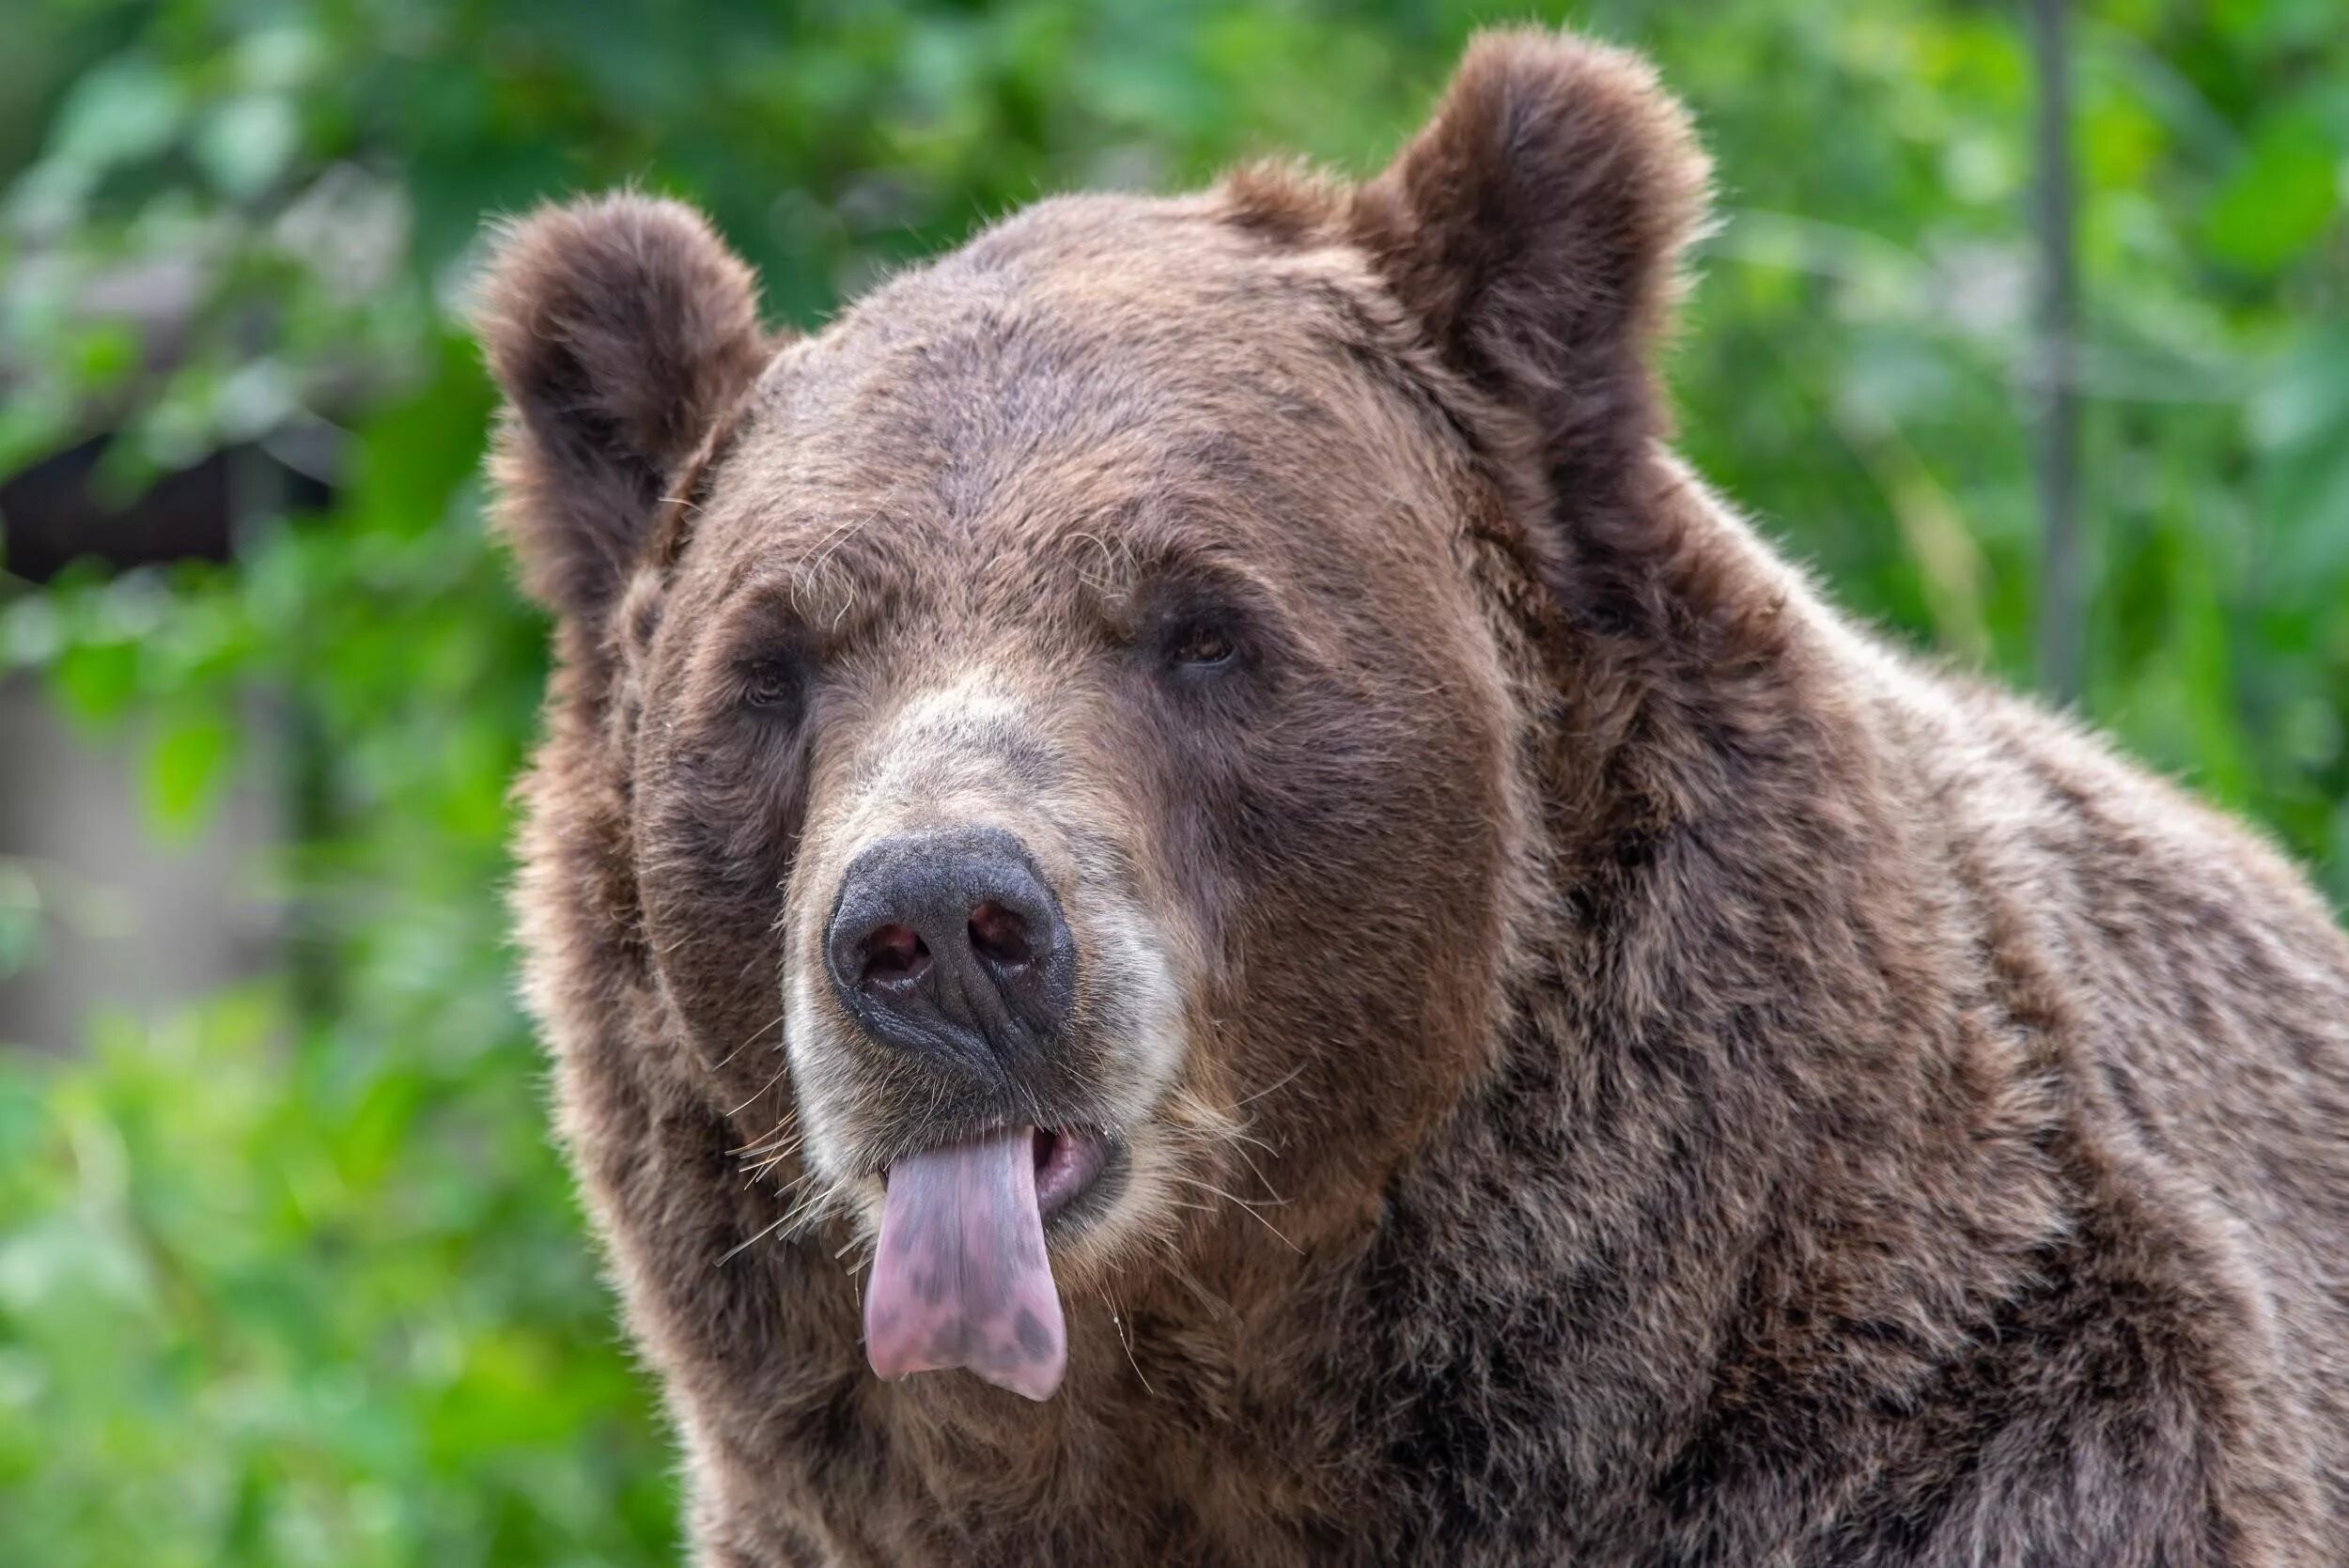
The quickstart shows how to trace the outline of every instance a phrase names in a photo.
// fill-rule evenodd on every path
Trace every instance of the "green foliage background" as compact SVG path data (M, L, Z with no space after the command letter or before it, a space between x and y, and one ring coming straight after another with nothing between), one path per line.
M540 1110L540 1062L511 1001L501 908L509 781L531 736L543 630L483 535L477 461L491 399L458 320L481 215L623 180L700 200L763 272L772 316L809 326L869 280L1043 191L1086 184L1182 187L1239 154L1291 149L1365 172L1412 126L1473 27L1523 14L1467 4L1153 4L492 0L23 0L10 10L0 112L0 474L57 449L104 410L117 488L251 437L322 422L348 434L346 483L330 517L250 501L234 566L0 584L0 661L39 671L56 702L91 725L145 720L144 789L159 838L200 828L257 706L276 715L300 834L272 871L299 917L283 972L172 1017L99 1016L76 1059L0 1054L0 1563L523 1564L672 1561L673 1467L646 1382L627 1362ZM2349 893L2349 36L2335 0L2103 0L2077 17L2092 669L2084 707L2152 762L2264 821L2341 896ZM2029 468L2030 67L2015 8L1968 0L1610 2L1572 8L1579 24L1653 52L1699 114L1720 166L1722 212L1672 371L1690 455L1860 613L2002 678L2030 681L2037 542ZM157 374L124 324L77 305L86 279L163 257L197 281L185 352ZM0 863L0 963L35 963L54 909L29 868Z

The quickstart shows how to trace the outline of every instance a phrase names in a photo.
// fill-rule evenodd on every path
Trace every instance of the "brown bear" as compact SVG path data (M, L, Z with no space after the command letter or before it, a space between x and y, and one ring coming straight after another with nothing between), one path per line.
M2349 1562L2349 950L2318 899L2266 845L2028 705L1921 667L1841 617L1671 456L1652 362L1707 178L1686 118L1632 56L1532 31L1475 43L1430 125L1366 184L1253 168L1190 197L1044 200L800 339L766 335L747 272L688 210L630 194L540 212L508 232L483 297L482 334L509 407L494 464L505 525L560 641L544 746L530 782L519 909L568 1145L686 1452L702 1563L2298 1564Z

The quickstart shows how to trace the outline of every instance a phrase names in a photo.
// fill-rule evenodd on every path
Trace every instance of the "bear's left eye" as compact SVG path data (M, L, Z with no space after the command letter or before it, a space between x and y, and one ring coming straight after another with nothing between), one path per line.
M742 707L770 715L787 715L799 706L803 685L803 672L797 660L786 658L771 658L751 665L741 673L738 700Z
M1210 670L1230 664L1237 655L1237 638L1227 626L1216 619L1199 619L1182 623L1174 629L1166 643L1168 662L1177 667L1198 670Z

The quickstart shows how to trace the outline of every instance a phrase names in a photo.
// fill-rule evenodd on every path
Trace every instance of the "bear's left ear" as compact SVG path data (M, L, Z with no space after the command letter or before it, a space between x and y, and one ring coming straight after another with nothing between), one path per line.
M506 230L481 291L476 329L507 406L494 461L502 518L532 595L574 621L596 622L644 550L667 493L769 359L771 346L758 324L753 275L692 209L675 202L625 194L538 211Z
M1434 116L1383 173L1353 192L1343 221L1452 369L1528 420L1554 490L1561 495L1612 492L1663 420L1650 359L1678 289L1679 252L1704 217L1710 170L1686 114L1637 55L1567 36L1532 29L1484 34L1470 45Z

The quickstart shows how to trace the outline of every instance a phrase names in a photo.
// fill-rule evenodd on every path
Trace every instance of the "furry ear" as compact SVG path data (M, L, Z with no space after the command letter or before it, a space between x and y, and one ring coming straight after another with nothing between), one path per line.
M1383 173L1354 192L1345 223L1453 370L1527 419L1556 495L1618 492L1630 462L1663 424L1649 359L1677 290L1679 251L1703 219L1710 171L1687 116L1641 58L1616 49L1533 28L1484 34L1470 45L1434 116Z
M771 348L758 324L754 277L696 212L680 204L629 194L562 207L544 208L504 234L481 294L475 327L506 403L493 463L502 524L514 543L530 593L567 616L592 618L609 603L645 546L667 490L768 360Z

